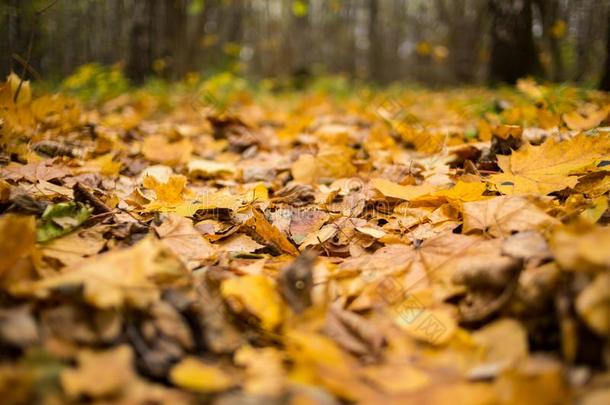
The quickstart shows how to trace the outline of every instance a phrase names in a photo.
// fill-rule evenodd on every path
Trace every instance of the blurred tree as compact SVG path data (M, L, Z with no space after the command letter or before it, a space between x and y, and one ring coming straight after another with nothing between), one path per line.
M532 31L532 0L490 0L490 9L492 17L491 26L491 47L490 78L492 82L501 82L514 83L520 78L537 73L539 68L538 57Z
M2 63L0 66L1 73L5 75L12 70L19 72L23 70L26 65L30 70L35 69L39 69L41 56L40 41L41 28L39 22L39 10L35 9L38 2L34 0L4 0L1 5L0 11L2 12L1 20L3 24L1 31L4 36L2 41L4 45L2 48Z
M369 43L368 47L369 61L369 74L372 79L380 82L384 82L383 61L383 52L379 20L379 4L378 0L368 0L368 12L369 16L368 37Z
M564 76L564 66L563 57L561 51L560 42L566 34L567 28L566 22L563 18L560 0L535 0L535 4L538 8L541 17L544 37L544 44L550 56L550 68L547 77L556 82L563 80Z
M134 15L130 32L130 44L129 57L127 63L127 72L130 78L137 83L143 82L145 78L153 72L153 64L154 60L153 49L153 34L155 10L158 4L156 0L139 0L134 2Z
M483 32L483 22L486 15L484 11L485 0L436 0L436 7L439 14L439 19L447 25L448 29L448 41L450 65L457 80L463 82L472 82L476 77L479 53L481 44L484 37Z
M187 0L164 0L164 22L165 34L163 39L165 44L164 48L163 59L167 61L168 67L168 77L175 79L183 77L186 72L187 52Z
M608 30L606 44L606 54L604 68L604 72L600 84L600 88L603 90L610 91L610 8L607 12L608 16L607 15L608 23Z
M606 52L607 12L610 0L215 0L0 0L0 71L4 75L12 67L21 70L28 53L30 35L34 37L30 64L48 80L71 74L79 65L95 62L106 65L120 63L133 82L141 82L152 75L174 80L191 71L207 73L229 69L258 77L278 77L311 72L345 73L350 76L386 83L396 80L405 80L447 84L480 81L487 67L493 81L514 81L523 75L538 74L543 78L558 81L570 78L586 82L601 76ZM37 17L34 10L41 10L50 5L49 9ZM13 54L22 60L18 63Z

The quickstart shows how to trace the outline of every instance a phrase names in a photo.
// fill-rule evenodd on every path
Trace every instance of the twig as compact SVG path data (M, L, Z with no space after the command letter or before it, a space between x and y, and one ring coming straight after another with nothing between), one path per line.
M97 197L91 192L83 185L79 181L73 186L74 198L75 200L80 201L87 202L93 206L94 212L99 213L109 214L113 212L104 202Z

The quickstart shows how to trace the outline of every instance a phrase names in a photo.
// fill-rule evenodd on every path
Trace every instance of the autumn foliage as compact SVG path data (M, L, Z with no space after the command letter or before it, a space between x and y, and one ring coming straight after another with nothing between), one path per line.
M231 78L184 81L162 92L147 88L82 101L67 94L41 94L13 74L0 90L0 350L0 396L4 404L41 403L235 403L506 404L608 403L608 338L610 334L610 235L608 201L610 186L610 99L606 93L520 81L516 88L477 88L436 91L396 88L384 90L356 87L340 93L315 87L296 94L235 85Z

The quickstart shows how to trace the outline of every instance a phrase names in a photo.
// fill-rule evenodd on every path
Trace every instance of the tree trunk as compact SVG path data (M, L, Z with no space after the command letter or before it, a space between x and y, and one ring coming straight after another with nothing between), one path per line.
M153 61L153 40L152 36L153 28L153 8L156 0L139 0L134 2L134 16L130 32L130 48L127 66L127 72L130 79L137 83L142 83L146 77L152 73Z
M600 85L600 89L607 91L610 91L610 9L608 12L608 31L606 43L606 54L605 65L603 76Z
M537 54L532 32L532 8L531 0L490 0L490 9L492 18L490 76L491 82L499 82L514 83L520 78L537 73L539 69Z
M537 7L541 15L544 37L544 41L546 48L550 55L551 59L551 65L547 75L553 82L559 82L563 80L564 72L564 66L560 44L561 38L557 37L553 31L553 27L562 17L560 0L534 0L534 3Z
M378 0L369 0L369 33L368 31L369 39L369 71L370 77L373 81L384 82L383 61L383 54L382 43L380 39L380 28L378 15L379 11L379 4Z
M165 48L163 52L163 56L167 62L168 69L166 76L175 79L183 77L186 72L187 16L187 2L183 0L165 0Z
M40 26L35 7L35 3L31 0L10 0L1 6L7 8L1 12L6 12L3 18L5 23L0 30L0 32L8 34L4 37L5 44L2 50L0 70L3 77L12 70L20 75L27 74L22 64L26 63L34 69L40 69L40 51L38 42L40 39ZM18 58L20 62L15 59L14 54Z

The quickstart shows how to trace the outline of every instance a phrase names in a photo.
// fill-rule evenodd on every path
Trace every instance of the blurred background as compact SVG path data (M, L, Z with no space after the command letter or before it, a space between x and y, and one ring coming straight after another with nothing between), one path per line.
M81 65L94 63L119 69L135 84L152 77L179 79L188 74L211 74L223 71L254 78L274 78L298 84L310 77L326 74L343 74L347 77L384 84L396 81L419 82L428 85L448 85L494 81L514 82L519 77L531 75L543 80L577 82L584 85L610 87L608 61L610 1L606 0L1 0L0 74L5 75L12 69L19 72L26 67L29 77L56 80L71 74Z

